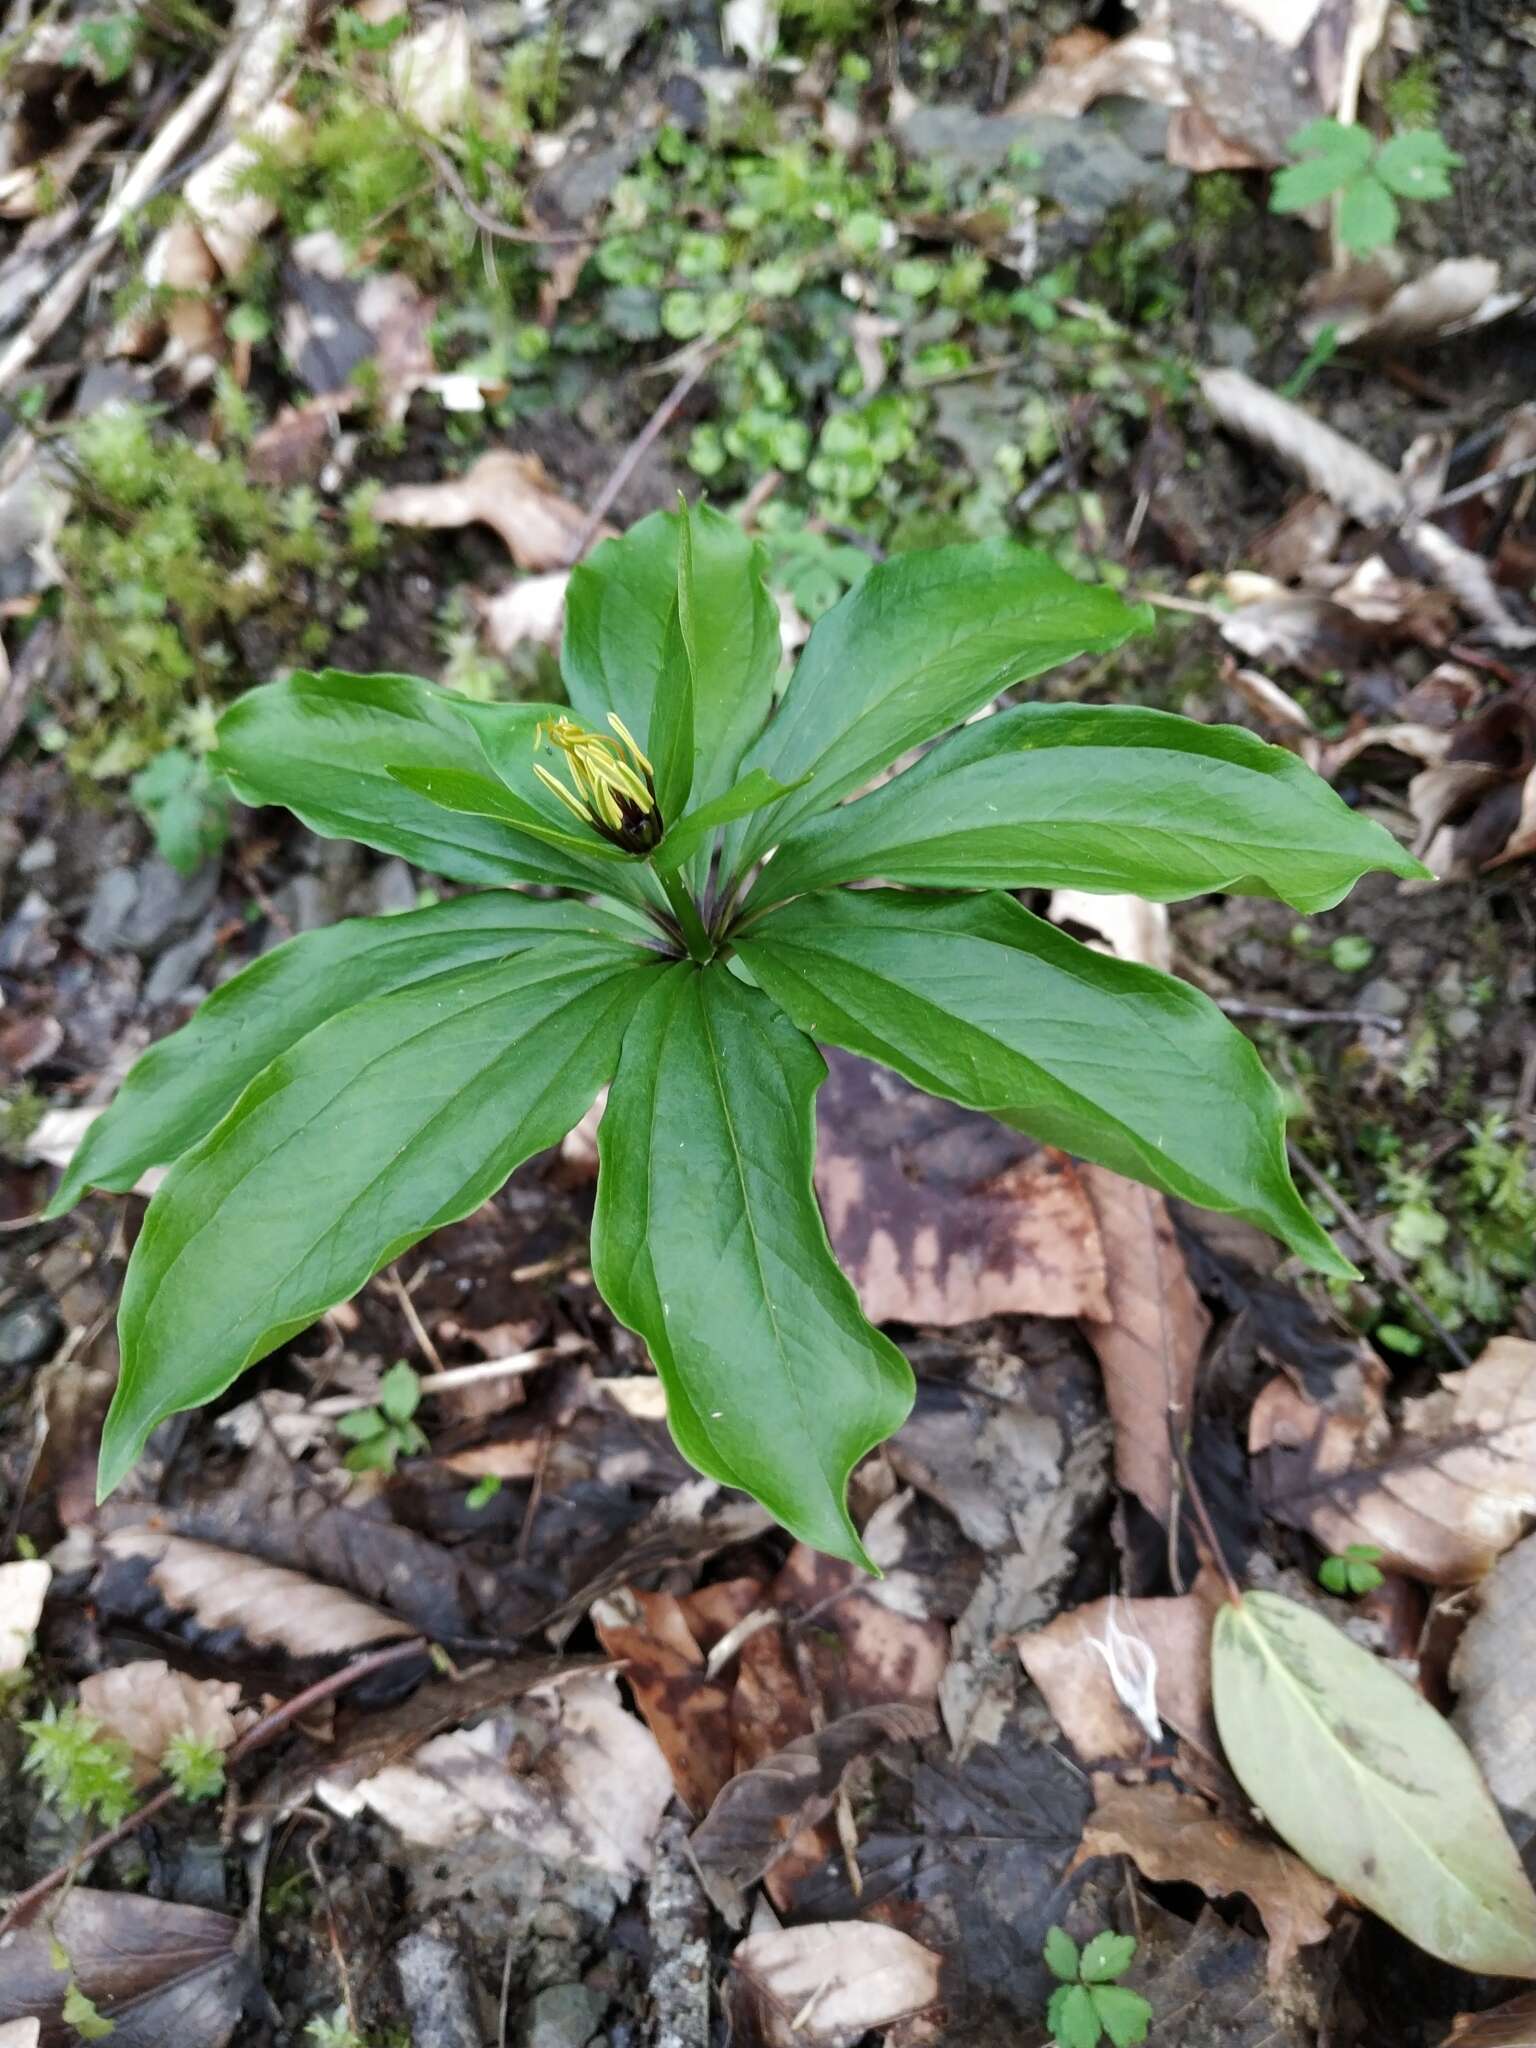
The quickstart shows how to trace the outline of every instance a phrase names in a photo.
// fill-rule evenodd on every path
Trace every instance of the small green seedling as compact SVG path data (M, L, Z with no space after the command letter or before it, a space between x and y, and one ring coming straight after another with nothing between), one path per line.
M1365 127L1324 118L1308 124L1292 137L1288 147L1301 160L1277 174L1270 194L1273 213L1298 213L1330 197L1337 198L1337 235L1345 248L1360 254L1387 245L1395 239L1399 223L1398 199L1435 200L1451 195L1449 172L1464 161L1433 128L1407 130L1379 144Z
M367 2048L367 2043L354 2027L345 2006L338 2006L330 2017L321 2017L311 2020L304 2029L306 2038L316 2044L316 2048Z
M502 1491L503 1481L497 1474L485 1474L465 1493L464 1502L467 1509L477 1512L487 1506Z
M1327 1591L1340 1596L1358 1596L1373 1590L1384 1583L1384 1575L1379 1568L1379 1561L1383 1554L1379 1546L1357 1543L1346 1547L1344 1551L1325 1560L1318 1570L1318 1581Z
M226 1778L223 1756L217 1748L185 1731L172 1737L160 1759L161 1769L172 1781L182 1798L193 1803L214 1799L224 1791Z
M428 1448L428 1439L413 1419L421 1398L420 1377L401 1359L384 1374L379 1385L379 1404L346 1414L338 1421L338 1432L353 1442L343 1461L351 1471L378 1470L393 1472L400 1456L421 1453Z
M61 2021L83 2041L104 2040L115 2031L115 2022L103 2015L72 1978L66 1990L60 2013Z
M50 1702L38 1718L21 1723L30 1743L21 1769L40 1780L45 1797L66 1817L81 1815L95 1818L110 1828L125 1818L136 1802L132 1754L122 1741L101 1731L100 1724L72 1704L60 1709Z
M1007 540L899 554L875 566L819 619L782 693L779 620L757 542L717 511L688 508L648 518L572 572L561 659L568 704L477 703L404 675L297 674L249 693L223 715L213 764L244 802L286 804L318 833L360 840L473 889L418 912L345 922L280 945L217 990L187 1026L146 1053L77 1152L49 1212L63 1214L90 1185L130 1189L148 1165L177 1161L151 1202L123 1287L121 1376L104 1434L99 1484L111 1491L164 1417L208 1401L423 1236L479 1208L522 1161L558 1143L606 1085L591 1267L610 1309L648 1344L680 1451L707 1476L750 1493L804 1542L867 1565L845 1501L852 1466L906 1419L915 1385L903 1353L867 1321L829 1246L812 1179L820 1041L881 1062L917 1085L1173 1195L1268 1228L1323 1273L1355 1277L1291 1183L1282 1099L1250 1042L1189 984L1083 946L1022 906L1015 891L1066 886L1174 901L1224 888L1281 899L1306 915L1336 905L1364 872L1427 873L1379 824L1354 812L1294 755L1242 731L1137 708L1032 701L976 718L1012 685L1151 628L1151 613ZM348 1424L353 1462L385 1464L414 1443L415 1382L397 1367L378 1408Z
M1043 1952L1048 1967L1061 1982L1048 2003L1047 2026L1060 2048L1094 2048L1105 2034L1116 2048L1132 2048L1146 2038L1153 2014L1148 2000L1114 1982L1131 1966L1138 1945L1133 1937L1105 1930L1093 1937L1083 1950L1057 1925L1048 1933Z
M177 871L187 876L222 849L228 835L229 801L202 759L181 746L166 749L130 780L130 796L150 826L158 853Z

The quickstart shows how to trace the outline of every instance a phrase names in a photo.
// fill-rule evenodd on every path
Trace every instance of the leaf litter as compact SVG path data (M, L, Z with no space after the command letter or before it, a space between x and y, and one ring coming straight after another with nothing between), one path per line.
M599 1931L619 1891L645 1882L667 1798L733 1826L697 1834L744 1906L760 1880L798 1919L705 1951L767 2038L827 2043L942 2023L1013 2040L1044 2011L1043 1930L1105 1915L1143 1938L1132 1982L1185 2041L1313 2041L1327 1981L1312 1934L1282 2006L1265 1984L1331 1908L1322 1878L1284 1904L1295 1864L1213 1771L1208 1602L1123 1538L1128 1502L1171 1521L1188 1423L1236 1351L1231 1304L1174 1233L1164 1203L1131 1215L1124 1184L960 1118L871 1129L867 1069L836 1185L821 1191L873 1314L893 1323L924 1377L914 1423L858 1476L858 1514L887 1578L870 1586L784 1550L715 1488L686 1488L658 1440L656 1384L556 1240L551 1182L529 1175L494 1220L504 1264L539 1265L554 1321L597 1346L594 1368L554 1365L496 1410L430 1403L432 1455L355 1491L339 1478L310 1400L356 1383L300 1346L277 1408L218 1438L218 1468L195 1476L174 1433L146 1461L133 1522L95 1525L78 1475L69 1483L66 1550L0 1565L0 1666L69 1683L146 1758L177 1713L222 1742L260 1688L295 1697L318 1669L429 1633L495 1649L456 1678L413 1667L401 1688L314 1710L244 1812L331 1796L360 1815L348 1843L422 1836L407 1859L413 1907L428 1911L506 1858L531 1901L577 1907ZM1256 560L1271 582L1225 580L1234 690L1346 786L1387 773L1442 876L1488 874L1530 851L1533 755L1477 715L1524 701L1503 675L1443 658L1444 704L1384 685L1377 664L1471 636L1518 661L1527 627L1501 486L1426 514L1458 470L1364 463L1365 439L1322 447L1293 416L1217 382L1215 408L1321 485L1289 559ZM1531 1811L1519 1687L1528 1625L1524 1410L1500 1420L1468 1372L1339 1400L1284 1280L1236 1313L1275 1379L1245 1425L1268 1545L1310 1569L1324 1550L1388 1530L1387 1567L1460 1592L1437 1602L1458 1728L1518 1840ZM1251 62L1295 68L1286 88L1332 107L1339 53L1298 6L1306 62L1237 0L1207 12L1208 52L1191 57L1190 8L1144 9L1131 36L1047 50L1041 87L1185 98L1159 147L1194 168L1274 159L1283 97L1251 90ZM507 650L554 641L568 559L585 534L593 490L515 454L495 471L413 486L424 530L486 518L525 577L482 605L491 637ZM243 145L220 128L183 185L197 218L151 244L145 272L180 293L151 340L167 390L226 352L213 307L275 214L216 193ZM1451 258L1408 279L1349 277L1307 316L1368 347L1407 349L1509 311L1486 258ZM458 18L401 39L384 63L429 129L462 104L464 39ZM217 1981L222 1927L200 1948L189 1905L74 1889L163 1950ZM71 1969L128 2042L166 2037L155 1959L140 2013L96 1974L88 1927L71 1944ZM338 453L341 408L317 385L282 458L311 479ZM36 1496L67 1473L91 1418L54 1384ZM373 1308L327 1332L376 1378L411 1333ZM1109 1890L1127 1855L1157 1884L1193 1883L1223 1904L1193 1919L1143 1890ZM274 131L297 132L269 53L235 79ZM1529 2000L1457 2020L1456 2042L1529 2039ZM1171 934L1116 936L1110 904L1052 905L1141 959ZM1343 732L1312 688L1301 703L1262 669L1273 662L1353 696ZM434 376L426 341L383 400L395 420ZM223 1990L175 2017L212 2043L234 2022ZM109 135L87 131L46 173L75 185ZM537 1935L560 1990L575 1988L578 1946ZM51 2041L65 1986L51 1959L37 1999ZM93 1544L99 1642L75 1621ZM1323 26L1362 38L1375 9L1341 9ZM759 8L752 33L761 60L785 29ZM403 339L435 310L395 295ZM1484 456L1490 472L1520 459L1514 430ZM1276 1915L1260 1941L1242 1895ZM70 1328L94 1334L108 1292ZM57 1087L56 1045L31 1062ZM539 1324L491 1353L542 1342ZM593 1675L594 1644L620 1671Z

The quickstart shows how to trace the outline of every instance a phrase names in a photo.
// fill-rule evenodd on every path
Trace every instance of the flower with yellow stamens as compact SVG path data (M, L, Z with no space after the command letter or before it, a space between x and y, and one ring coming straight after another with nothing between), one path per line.
M610 712L608 720L629 758L608 738L589 731L567 716L541 721L535 730L535 743L546 742L564 757L573 789L538 762L533 763L533 774L580 820L623 849L640 855L652 849L662 837L663 823L656 808L653 766L617 715Z

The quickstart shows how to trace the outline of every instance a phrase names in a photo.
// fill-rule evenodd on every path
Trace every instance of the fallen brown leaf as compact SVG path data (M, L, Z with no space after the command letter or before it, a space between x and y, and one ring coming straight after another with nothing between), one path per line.
M1475 1757L1496 1800L1505 1811L1519 1847L1536 1837L1536 1698L1530 1678L1536 1663L1536 1536L1528 1536L1502 1558L1476 1592L1477 1609L1461 1637L1451 1665L1450 1681L1459 1698L1452 1720Z
M752 1935L737 1947L731 1959L731 2006L743 2038L760 2041L767 2048L852 2048L870 2031L889 2028L937 2002L942 1958L894 1927L866 1920L773 1929Z
M1127 1854L1152 1882L1193 1882L1212 1900L1238 1892L1251 1899L1263 1919L1270 1941L1268 1974L1271 1985L1280 1982L1300 1948L1326 1939L1332 1931L1328 1917L1339 1898L1336 1889L1291 1853L1249 1827L1215 1814L1204 1802L1165 1783L1123 1785L1106 1773L1094 1775L1095 1808L1085 1827L1079 1857Z
M1536 2048L1536 1992L1530 1992L1483 2012L1458 2014L1441 2048Z
M241 1688L236 1682L193 1678L174 1670L164 1660L140 1660L88 1676L79 1685L79 1705L108 1734L122 1740L132 1752L137 1780L145 1784L159 1773L167 1746L177 1735L186 1735L219 1754L231 1747L253 1717L250 1712L237 1712Z
M170 1607L191 1612L208 1631L236 1628L252 1646L279 1646L295 1657L336 1657L367 1646L410 1637L411 1627L353 1595L289 1569L207 1543L137 1525L111 1532L101 1541L105 1556L120 1563L137 1562L147 1565L150 1582Z
M505 543L516 566L529 571L553 571L567 566L587 526L586 515L555 488L538 456L498 448L483 455L461 476L433 484L401 485L385 490L373 503L372 514L383 523L428 528L455 528L479 522L492 528ZM603 526L600 535L610 535L613 529Z
M1400 1423L1394 1431L1376 1391L1364 1386L1355 1408L1327 1414L1281 1377L1262 1390L1250 1420L1249 1439L1258 1496L1266 1512L1336 1553L1354 1542L1377 1546L1386 1565L1434 1584L1461 1585L1480 1579L1519 1537L1536 1507L1536 1343L1506 1336L1493 1340L1472 1367L1445 1375L1437 1392L1404 1404Z
M892 1747L922 1739L938 1731L938 1715L931 1707L897 1703L855 1710L796 1740L726 1784L691 1838L691 1849L706 1889L717 1908L734 1926L742 1923L747 1888L764 1876L801 1831L811 1827L830 1811L845 1776L859 1762L887 1753Z
M1499 291L1500 271L1497 262L1485 257L1446 258L1403 283L1373 264L1352 264L1340 272L1327 271L1307 294L1308 314L1298 327L1302 340L1312 342L1326 325L1334 329L1338 344L1363 343L1383 349L1444 338L1504 317L1522 303L1524 293Z
M1102 1319L1083 1317L1083 1330L1100 1361L1115 1435L1115 1478L1166 1526L1172 1511L1175 1492L1174 1444L1183 1442L1190 1425L1196 1371L1211 1321L1191 1280L1163 1197L1102 1167L1086 1165L1080 1169L1094 1209L1106 1258L1109 1315Z
M1111 1631L1111 1601L1103 1599L1063 1613L1045 1626L1017 1638L1019 1659L1079 1756L1090 1763L1112 1760L1136 1761L1145 1755L1150 1737L1117 1688L1110 1659L1117 1654ZM1214 1755L1219 1753L1210 1696L1210 1639L1215 1601L1202 1590L1175 1597L1113 1600L1114 1630L1140 1643L1151 1656L1150 1687L1158 1716L1196 1747ZM1120 1649L1121 1668L1132 1667L1132 1654Z
M730 1779L734 1766L734 1745L730 1722L730 1688L706 1677L704 1653L691 1631L684 1609L674 1595L623 1588L593 1605L592 1619L605 1652L623 1664L622 1676L669 1765L679 1798L696 1818L705 1815Z
M818 1098L817 1188L834 1248L871 1320L954 1325L1008 1312L1069 1316L1107 1312L1102 1247L1077 1167L1062 1155L980 1115L928 1097L888 1071L844 1053L830 1051L828 1079Z
M473 597L491 647L505 657L529 642L556 650L562 638L569 571L558 569L546 574L522 578L489 597Z
M0 2022L40 2020L40 2048L63 2048L81 2038L62 2022L62 2006L71 1981L118 2030L118 2038L142 2043L195 2042L198 2048L224 2048L236 2025L244 1999L254 1980L254 1968L236 1919L224 1914L129 1893L114 1893L77 1887L6 1941L0 1976ZM56 1957L62 1947L69 1965L61 1971Z

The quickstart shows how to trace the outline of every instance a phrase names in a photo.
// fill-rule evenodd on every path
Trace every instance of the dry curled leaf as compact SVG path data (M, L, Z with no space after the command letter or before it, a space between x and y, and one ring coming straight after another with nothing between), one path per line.
M1209 1666L1212 1603L1202 1590L1171 1598L1099 1600L1061 1614L1045 1626L1017 1638L1019 1659L1079 1756L1088 1761L1137 1760L1146 1754L1149 1732L1126 1696L1134 1671L1148 1671L1156 1716L1198 1747L1213 1755L1217 1747L1210 1703ZM1117 1639L1126 1637L1150 1654L1150 1664L1124 1649Z
M681 1603L672 1595L622 1588L593 1604L592 1619L605 1652L623 1665L623 1677L668 1762L679 1797L694 1816L703 1816L731 1777L734 1761L729 1688L706 1677L704 1654L693 1634Z
M796 1740L725 1785L691 1840L692 1852L706 1888L718 1909L734 1924L740 1924L746 1888L760 1879L801 1830L812 1826L831 1809L846 1774L857 1762L936 1733L939 1718L931 1707L894 1702L851 1712Z
M1536 1666L1536 1536L1529 1536L1502 1558L1477 1591L1477 1609L1462 1635L1451 1667L1450 1680L1459 1698L1452 1720L1480 1767L1520 1846L1536 1838L1536 1698L1530 1678Z
M221 1754L232 1746L252 1715L237 1712L241 1688L235 1682L192 1678L157 1659L137 1661L88 1676L79 1686L79 1705L106 1733L123 1741L133 1754L137 1780L143 1784L158 1774L167 1746L177 1736L187 1735L204 1747Z
M1103 1319L1085 1317L1082 1325L1104 1373L1106 1397L1115 1431L1115 1473L1118 1484L1135 1495L1158 1521L1167 1525L1175 1497L1174 1443L1184 1441L1190 1422L1196 1372L1210 1320L1190 1277L1163 1197L1104 1168L1087 1164L1081 1170L1093 1206L1105 1252L1110 1315Z
M890 1072L842 1052L828 1052L829 1076L818 1097L817 1188L833 1247L870 1320L954 1325L1008 1312L1066 1316L1105 1313L1103 1251L1078 1168L1062 1155L980 1115L927 1096Z
M894 1927L867 1920L772 1929L752 1935L738 1946L731 1959L731 2001L743 2038L760 2040L766 2048L852 2048L870 2031L889 2028L937 2002L942 1958Z
M1253 1901L1270 1937L1268 1972L1271 1984L1280 1982L1300 1948L1326 1939L1331 1931L1329 1915L1339 1898L1335 1887L1309 1869L1300 1859L1245 1825L1214 1813L1205 1802L1166 1783L1122 1785L1105 1773L1094 1775L1095 1809L1085 1826L1080 1857L1127 1854L1150 1881L1195 1883L1212 1900L1240 1892Z
M295 1571L214 1545L141 1526L116 1530L103 1539L102 1550L111 1560L145 1562L152 1585L170 1607L190 1613L208 1631L235 1629L253 1646L277 1646L296 1657L332 1657L413 1635L407 1624L354 1596Z
M1365 1386L1354 1409L1325 1413L1281 1377L1264 1387L1250 1419L1249 1443L1259 1500L1271 1517L1308 1532L1326 1550L1339 1553L1353 1543L1375 1545L1388 1566L1437 1585L1464 1585L1483 1577L1536 1513L1536 1344L1512 1336L1495 1339L1470 1368L1445 1375L1437 1392L1404 1404L1399 1425L1393 1429L1376 1390Z
M492 528L505 543L515 564L526 571L557 571L569 563L584 534L587 516L555 488L537 455L495 448L479 458L462 476L436 483L399 485L383 491L373 503L372 514L383 523L426 528L455 528L479 522ZM613 530L604 526L599 537Z

